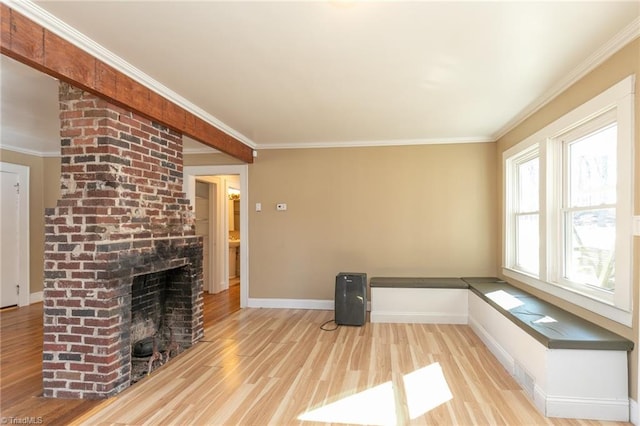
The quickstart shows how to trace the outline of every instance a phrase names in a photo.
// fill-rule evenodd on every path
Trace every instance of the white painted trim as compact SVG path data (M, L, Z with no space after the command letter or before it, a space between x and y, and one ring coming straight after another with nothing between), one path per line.
M634 236L640 236L640 215L637 215L633 217L633 226L632 224L633 231L632 231Z
M51 157L56 158L61 156L60 152L52 151L44 151L46 152L32 150L10 145L3 142L0 146L0 149L23 154L28 155L39 157Z
M190 112L222 131L241 141L252 148L256 149L256 144L243 134L232 128L177 93L170 89L91 39L67 24L31 1L3 0L8 6L55 34L107 64L145 86L184 109Z
M186 196L194 206L195 194L195 182L196 176L227 175L240 175L240 190L242 195L240 199L240 225L242 232L242 237L243 241L240 245L240 308L248 307L249 282L249 239L248 202L249 198L248 175L248 165L244 164L240 165L220 165L198 166L190 166L184 167L183 174L183 186Z
M212 147L194 148L184 148L183 146L183 154L185 155L200 154L217 154L222 152Z
M547 397L546 394L542 388L537 384L535 384L534 389L533 402L536 407L541 413L545 413L547 411L546 410L545 406Z
M248 307L253 308L293 309L327 310L335 311L335 305L334 300L312 299L296 299L274 298L250 298L248 301ZM367 311L371 311L371 302L367 301Z
M468 324L468 315L455 315L444 313L407 312L379 311L370 313L370 322L375 323L411 323L434 324Z
M552 417L577 419L581 418L585 419L607 421L617 421L626 422L629 418L629 399L620 400L597 398L576 398L551 396L546 395L546 417Z
M269 298L248 298L248 307L253 308L289 309L329 310L334 310L334 300L303 299L291 299Z
M526 284L530 286L538 289L546 293L563 299L617 322L626 326L631 327L633 316L631 312L626 312L611 305L597 300L582 294L572 291L565 287L562 287L548 283L510 269L503 268L502 272L505 276Z
M26 306L30 304L30 238L29 228L30 228L30 206L29 202L30 194L30 167L22 165L4 162L0 162L0 171L8 172L17 174L20 185L19 210L19 226L20 243L18 248L20 255L18 268L20 279L20 289L18 301L18 306Z
M505 369L513 376L515 369L515 362L513 358L493 337L477 320L470 315L468 319L468 323L474 332L482 341Z
M209 245L210 257L209 261L210 271L209 277L210 283L210 291L216 293L223 288L225 283L228 285L228 281L225 281L224 268L220 261L220 250L225 250L226 246L226 240L219 230L224 219L220 214L222 194L222 183L220 177L214 177L210 183L210 203L214 204L210 206L209 227ZM211 211L215 211L215 217L211 218Z
M467 324L468 314L468 290L457 288L436 288L372 287L371 292L372 309L371 314L371 322L420 323Z
M43 291L38 291L40 292L35 292L30 294L30 304L39 303L39 302L43 302Z
M640 36L640 18L637 18L624 28L565 77L553 86L544 94L523 110L491 137L495 141L501 138L519 125L532 115L549 103L574 84L596 68L625 46L636 38Z
M630 411L630 415L629 416L630 422L637 426L640 425L640 406L636 400L630 398L629 407Z
M314 142L304 143L304 142L272 144L258 144L258 149L302 149L325 148L373 147L380 146L398 146L421 145L450 144L484 143L491 142L495 142L494 138L482 136L483 137L465 137L451 138L419 139L384 140L362 141L320 142Z

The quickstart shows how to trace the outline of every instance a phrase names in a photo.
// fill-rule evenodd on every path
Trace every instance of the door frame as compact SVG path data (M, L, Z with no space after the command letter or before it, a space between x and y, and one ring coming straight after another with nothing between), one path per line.
M20 187L18 206L18 221L19 245L17 248L19 255L18 269L19 283L20 288L18 298L18 306L26 306L30 304L30 235L29 231L30 221L29 198L30 194L30 185L29 181L30 171L30 167L6 162L0 162L0 172L14 173L18 175L18 180Z
M242 231L242 242L240 245L240 307L243 308L247 307L249 290L249 236L248 213L248 199L249 195L248 186L248 165L243 164L239 165L220 165L198 166L185 166L183 169L183 185L186 196L194 207L195 203L195 181L197 176L230 175L239 175L240 179L240 189L241 193L240 202L240 228Z

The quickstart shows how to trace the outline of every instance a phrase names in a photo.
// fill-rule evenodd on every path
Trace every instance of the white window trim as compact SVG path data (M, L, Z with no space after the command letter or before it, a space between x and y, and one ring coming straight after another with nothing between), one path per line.
M519 198L518 188L505 188L505 206L508 206L510 213L505 216L505 231L506 241L510 241L510 247L504 251L505 260L504 265L514 265L514 269L522 274L529 274L524 269L516 267L516 259L515 246L517 245L516 236L516 222L515 217L523 212L513 214ZM526 162L535 158L540 158L539 147L535 144L527 147L510 158L506 159L507 164L504 171L509 174L509 178L514 182L517 181L518 166ZM542 211L539 204L537 212L540 221L542 215ZM537 277L539 275L533 274Z
M627 326L632 327L633 311L632 297L633 293L632 273L633 245L633 194L634 98L635 76L631 75L504 152L503 157L503 172L505 213L503 217L503 274L526 284ZM616 222L616 290L612 301L598 300L554 283L559 274L557 266L558 253L552 253L553 248L561 249L557 220L553 219L552 200L558 200L557 188L560 188L558 173L548 173L547 170L557 170L559 159L553 148L553 139L588 121L615 108L618 125L618 147L617 158L618 176L627 177L618 183ZM539 149L540 157L540 273L538 278L507 267L512 255L511 251L509 214L506 209L511 201L508 186L509 161L536 147Z
M590 121L587 126L580 126L553 137L550 141L554 150L554 159L558 159L555 167L550 172L558 174L554 180L561 180L568 170L568 159L567 152L568 146L563 140L578 138L592 132L605 127L618 121L617 113L615 108L611 108L608 112L601 113L596 119ZM555 260L554 265L562 265L567 253L562 253L566 248L561 240L565 237L563 213L564 208L568 203L568 181L565 180L562 184L563 197L562 201L556 198L559 207L549 219L550 227L555 231L547 233L550 239L555 235L559 236L556 247L558 251L553 253ZM612 304L621 308L624 307L615 303L615 293L608 292L600 289L583 287L563 277L563 271L554 269L554 273L550 275L550 281L570 289L571 287L576 292L595 299L599 299L606 303ZM625 207L624 199L622 203L618 201L613 205L603 205L591 206L588 208L614 208L619 212L619 206ZM616 241L623 239L623 233L616 220ZM616 284L619 278L628 279L623 272L622 277L616 276ZM618 140L617 146L626 142ZM616 254L619 247L615 246ZM626 305L623 310L629 310ZM575 131L580 127L580 132ZM619 153L615 154L619 159ZM619 266L617 261L615 266Z

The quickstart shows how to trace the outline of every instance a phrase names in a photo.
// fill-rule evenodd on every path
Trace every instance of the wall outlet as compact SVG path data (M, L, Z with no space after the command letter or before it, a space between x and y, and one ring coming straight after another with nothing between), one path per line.
M257 212L261 212L262 208L262 207L261 203L256 203L255 206L255 211Z
M279 211L286 211L287 209L287 204L285 203L280 203L276 204L276 210Z

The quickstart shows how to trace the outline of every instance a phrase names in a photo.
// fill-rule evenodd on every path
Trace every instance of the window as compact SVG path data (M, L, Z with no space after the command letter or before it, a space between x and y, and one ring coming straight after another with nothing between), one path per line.
M633 143L633 96L634 78L632 75L504 153L505 207L503 273L507 275L629 326L631 322L632 235L631 231L633 183L632 147Z
M537 277L539 269L539 159L537 149L527 151L513 159L512 169L513 191L510 195L512 216L509 218L511 231L513 236L512 243L513 258L511 263L514 269Z
M579 288L585 286L584 291L602 290L608 292L615 292L616 195L616 169L617 124L613 123L583 135L580 128L577 135L568 135L561 139L564 160L563 175L564 184L562 205L560 212L563 241L562 256L560 260L563 268L562 280L567 284Z

